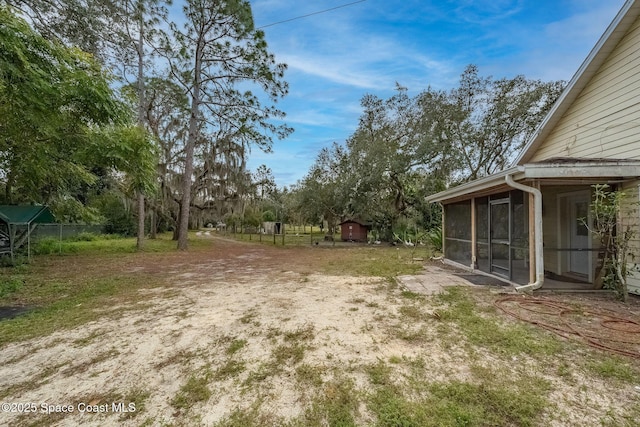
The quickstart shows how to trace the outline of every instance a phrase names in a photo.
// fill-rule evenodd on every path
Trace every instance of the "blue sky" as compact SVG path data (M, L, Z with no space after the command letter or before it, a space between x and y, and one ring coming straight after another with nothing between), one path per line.
M252 170L264 163L272 169L278 186L290 186L306 174L320 149L336 142L342 143L355 131L361 111L360 100L367 93L384 98L392 96L396 81L409 89L409 94L414 95L427 88L448 89L456 85L460 75L468 64L477 64L481 75L499 78L521 74L531 79L554 80L569 80L622 6L625 0L368 0L340 9L264 28L269 48L279 62L289 64L285 78L290 86L289 95L278 103L278 107L287 113L286 123L295 128L295 132L285 140L275 141L273 153L265 154L254 148L248 162ZM355 0L251 0L256 26L262 26L354 2Z

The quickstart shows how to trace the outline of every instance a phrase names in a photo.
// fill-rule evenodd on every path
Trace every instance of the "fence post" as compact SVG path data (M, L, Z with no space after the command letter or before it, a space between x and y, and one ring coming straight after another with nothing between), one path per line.
M61 247L62 235L62 223L59 223L59 253L60 255L62 251Z

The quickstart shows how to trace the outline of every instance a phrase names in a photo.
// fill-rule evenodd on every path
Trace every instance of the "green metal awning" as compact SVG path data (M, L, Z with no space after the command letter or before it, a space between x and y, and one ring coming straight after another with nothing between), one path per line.
M0 205L0 220L9 225L25 225L37 223L39 224L54 223L55 219L49 207L45 206L23 205Z
M9 253L13 261L15 250L26 244L29 259L31 255L31 245L30 238L31 234L39 224L47 224L54 223L55 219L51 211L48 206L24 205L0 205L0 254Z

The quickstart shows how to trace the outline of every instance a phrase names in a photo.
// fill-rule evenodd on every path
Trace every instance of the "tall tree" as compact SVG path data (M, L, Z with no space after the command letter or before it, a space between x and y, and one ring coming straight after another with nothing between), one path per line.
M275 126L267 120L273 117L280 117L284 114L273 107L263 107L258 98L249 91L241 92L238 88L242 83L259 85L273 101L287 93L287 85L282 79L286 66L275 62L273 55L268 52L263 32L254 28L250 3L245 0L231 0L211 2L206 0L186 0L184 8L186 22L183 29L172 23L173 42L167 39L163 50L170 66L172 75L186 90L190 98L190 111L188 135L185 145L178 232L178 249L185 250L188 246L187 236L192 198L191 192L194 173L194 154L197 146L214 136L218 140L220 129L233 136L234 140L250 141L266 151L270 149L273 135L280 137L291 131L285 126Z
M436 106L442 113L442 133L444 143L452 153L457 153L457 161L458 175L453 177L454 182L473 180L496 172L505 168L522 148L562 91L565 83L557 81L545 83L538 80L529 80L522 76L494 80L490 77L480 77L476 66L469 65L461 75L459 87L452 90L447 94L445 105ZM426 104L424 108L429 109L434 104Z
M327 221L331 233L336 222L344 214L351 195L349 179L347 173L349 169L347 156L347 152L341 145L334 143L330 148L322 148L308 174L303 179L297 189L299 195L298 200L299 204L298 209L303 213L303 217L313 223L321 223L323 219Z
M421 108L420 97L410 98L406 89L398 85L396 94L385 101L372 95L363 96L362 105L364 110L357 129L347 142L349 163L352 167L346 181L350 183L351 198L348 207L349 214L366 215L381 228L390 228L401 215L406 215L407 211L416 200L412 195L416 193L412 188L418 168L423 171L438 170L441 159L440 141L435 131L439 116ZM424 174L419 174L431 181L436 180L436 173Z
M492 173L506 167L530 136L560 93L563 82L544 83L519 77L498 80L479 76L476 66L469 66L462 75L459 86L449 91L440 91L429 88L414 97L409 96L406 89L398 85L396 94L386 100L369 94L362 98L363 111L356 130L346 143L346 150L338 146L331 150L323 149L307 176L295 189L303 203L314 202L318 207L331 206L332 214L365 216L381 228L388 228L405 216L421 217L420 222L427 227L438 224L439 211L423 204L424 197L452 185Z
M165 5L171 1L155 0L103 0L104 4L111 10L115 31L105 37L111 41L114 62L118 65L124 78L128 77L130 69L135 70L137 107L137 125L144 130L149 128L146 112L146 85L147 71L150 55L154 48L152 40L157 31L157 27L161 18L166 18L167 12ZM145 193L142 187L134 189L137 197L138 215L137 246L138 250L143 249L145 230Z
M66 47L55 41L48 40L33 30L27 22L17 17L8 8L0 7L0 115L3 119L0 125L0 182L4 188L5 203L26 202L50 203L54 208L73 199L79 187L96 182L95 168L109 161L96 155L101 139L96 136L101 127L125 125L129 119L127 107L117 99L110 85L110 77L93 58L77 49Z
M253 180L254 184L258 187L259 191L258 192L260 199L264 199L268 195L272 193L276 190L275 178L274 178L272 170L263 164L259 166L253 175Z
M85 52L89 53L102 63L106 61L107 48L108 42L104 35L111 33L112 28L110 16L111 0L1 0L0 4L6 4L16 9L32 23L35 30L49 40L55 40L64 44L77 47Z
M158 222L168 222L175 231L179 213L179 182L184 154L184 142L188 133L189 101L182 88L172 80L155 77L146 80L145 114L148 127L158 145L159 157L157 172L160 183L159 197L152 202L152 215L151 234L154 234ZM173 235L177 240L177 232Z

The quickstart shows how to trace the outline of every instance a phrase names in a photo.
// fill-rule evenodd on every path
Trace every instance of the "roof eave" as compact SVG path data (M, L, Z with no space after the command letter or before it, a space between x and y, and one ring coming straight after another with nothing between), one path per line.
M589 163L578 162L557 164L558 163L537 163L524 165L524 179L565 178L570 179L575 178L622 177L636 177L640 176L640 161L629 161L621 162L614 160L603 160Z
M455 187L426 197L426 202L439 202L460 197L471 193L475 193L495 187L505 183L505 175L512 175L523 172L523 167L513 167L501 172L463 184ZM521 178L516 175L516 179Z

